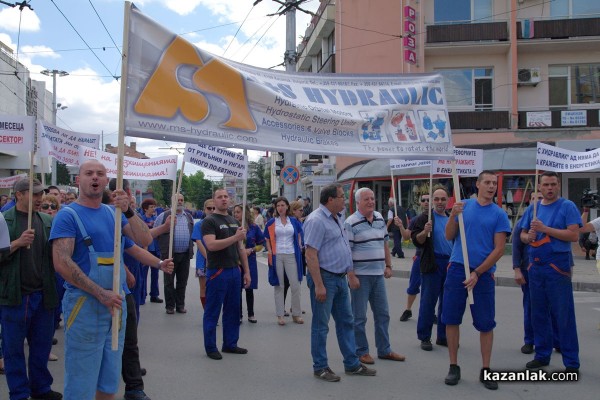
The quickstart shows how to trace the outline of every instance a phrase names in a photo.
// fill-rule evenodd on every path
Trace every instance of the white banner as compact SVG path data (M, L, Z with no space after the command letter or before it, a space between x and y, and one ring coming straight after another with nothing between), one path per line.
M197 48L189 42L169 31L131 7L129 14L127 73L127 98L125 106L126 135L174 141L269 151L289 151L316 154L363 156L378 158L435 159L452 157L452 141L443 81L440 74L400 74L378 75L307 74L261 69L223 59Z
M430 167L433 161L429 160L409 160L411 161L390 159L390 169L394 170L399 169L403 169L423 167Z
M123 178L134 180L157 180L162 179L175 180L177 175L177 156L167 156L155 158L140 159L129 157L124 157L123 174ZM80 153L77 166L87 160L92 159L100 161L106 168L108 177L117 177L117 154L110 153L80 145Z
M483 150L481 149L454 148L454 155L456 162L457 175L462 176L478 176L483 169ZM434 160L432 166L432 175L452 175L452 161L448 160Z
M1 178L0 179L0 189L5 189L7 188L12 189L14 185L14 183L24 178L27 178L28 174L18 174L20 175L15 175L7 177Z
M210 145L197 145L187 144L184 156L184 161L217 172L237 178L245 179L247 175L248 158L244 154L231 151L227 149Z
M600 168L600 149L597 149L585 152L578 152L557 147L538 142L537 145L536 164L537 168L545 171L566 172L574 172L585 171Z
M31 116L22 116L0 115L0 144L2 151L17 152L30 152L34 150L33 147L35 132L35 118Z
M37 154L40 157L52 157L61 162L68 165L79 165L80 145L95 149L99 148L100 135L75 132L63 129L44 121L38 120L38 130L39 144Z

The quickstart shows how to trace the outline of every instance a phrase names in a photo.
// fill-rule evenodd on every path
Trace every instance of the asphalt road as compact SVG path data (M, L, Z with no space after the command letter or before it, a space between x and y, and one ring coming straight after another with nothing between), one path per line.
M223 360L213 361L206 356L203 348L202 315L197 280L190 278L187 293L187 314L166 315L163 304L148 303L141 308L139 339L142 366L149 370L145 380L146 393L154 400L187 399L225 399L229 400L274 399L414 399L442 398L453 399L517 399L540 400L576 398L583 400L596 400L600 398L597 384L600 379L600 349L599 343L600 293L575 292L581 362L580 380L576 383L501 383L498 392L488 391L477 381L481 364L478 335L467 312L462 328L459 357L462 374L462 381L455 387L446 386L443 381L448 369L448 349L437 346L430 352L421 351L416 336L416 319L419 306L413 307L414 317L406 322L398 322L406 301L405 291L408 279L392 278L386 282L391 312L390 335L393 350L407 356L406 363L376 360L377 377L357 377L344 375L342 361L332 324L328 344L330 367L343 377L340 383L328 383L313 378L310 350L310 304L306 284L302 284L302 305L306 312L304 325L293 324L290 317L286 326L278 326L274 313L273 289L267 283L265 269L261 259L259 289L255 294L257 324L242 323L239 346L249 349L248 355L223 354ZM497 325L491 367L498 370L522 370L532 356L519 353L522 342L521 290L511 287L497 287L496 314ZM56 336L60 342L52 349L61 359L49 364L55 380L53 389L63 392L63 334L60 330ZM555 353L547 371L563 369L560 354ZM0 376L0 399L8 399L8 391L5 379ZM368 330L371 345L374 350L372 320L368 320ZM218 344L222 340L218 331Z

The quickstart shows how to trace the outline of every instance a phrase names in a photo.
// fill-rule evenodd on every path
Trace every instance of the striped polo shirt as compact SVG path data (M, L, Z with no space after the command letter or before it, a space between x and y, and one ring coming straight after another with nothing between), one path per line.
M389 239L385 220L379 212L374 210L373 221L369 222L359 211L357 211L345 220L345 228L352 252L353 265L354 273L358 275L383 275L385 267L385 252L384 247Z

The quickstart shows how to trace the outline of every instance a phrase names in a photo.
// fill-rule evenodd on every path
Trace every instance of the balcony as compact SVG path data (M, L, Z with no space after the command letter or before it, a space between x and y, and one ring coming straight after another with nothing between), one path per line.
M508 41L509 37L508 22L487 22L485 23L463 23L438 25L427 25L427 44L440 43L455 42L500 41Z
M450 124L452 130L483 130L506 129L510 129L510 115L509 111L477 110L479 111L463 111L449 112Z
M517 21L517 39L529 40L534 39L563 39L577 37L600 36L600 16L593 18L558 19L546 20L536 20L533 22L534 26L534 34L532 38L525 38L522 36L521 21Z

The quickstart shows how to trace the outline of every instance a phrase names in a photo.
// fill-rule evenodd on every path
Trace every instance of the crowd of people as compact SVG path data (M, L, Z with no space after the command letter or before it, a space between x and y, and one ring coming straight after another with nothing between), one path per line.
M421 213L408 220L392 198L386 214L376 211L375 194L367 187L353 193L356 211L345 217L345 194L340 184L324 186L314 210L309 198L290 201L284 197L275 198L269 210L232 203L227 191L219 188L204 202L199 222L184 207L184 195L178 194L174 216L169 209L160 213L155 200L146 198L138 208L125 180L119 190L114 179L110 183L103 164L93 159L80 165L79 193L61 193L59 189L33 180L33 217L28 230L29 179L17 181L13 199L3 199L11 246L0 255L0 322L2 330L2 371L6 375L10 400L64 398L62 393L52 390L53 379L48 369L54 333L62 321L65 332L65 399L114 399L123 379L126 400L148 400L143 381L145 370L140 366L137 328L141 306L149 296L151 302L161 303L158 272L162 270L165 313L169 315L186 313L186 289L196 244L195 275L199 281L203 318L204 349L210 360L222 360L223 354L246 355L249 350L239 345L244 293L247 321L256 325L254 293L258 288L257 253L267 252L268 282L273 288L273 320L282 327L290 313L294 324L305 324L301 305L302 283L306 277L311 307L311 351L314 377L331 383L342 380L329 365L326 346L330 320L333 316L345 375L376 376L375 359L402 362L406 358L392 349L389 334L390 315L385 280L392 276L392 257L405 257L400 242L410 239L417 249L409 282L407 304L400 321L412 318L412 306L421 293L416 334L422 350L431 352L434 327L437 323L435 344L448 348L449 370L444 383L456 386L461 378L458 356L460 329L470 291L475 302L469 306L475 329L479 332L482 363L479 379L486 389L497 390L498 382L490 377L495 321L495 290L494 271L512 231L506 213L494 203L498 179L492 171L483 171L477 179L477 198L455 202L448 213L449 191L440 185L421 197ZM512 232L515 281L523 287L524 331L523 353L536 355L525 367L534 370L549 365L552 349L560 349L567 372L578 372L580 364L570 272L573 265L571 242L577 242L580 233L600 231L600 218L586 224L588 209L580 216L574 203L560 197L560 182L556 173L542 173L538 194ZM117 210L121 216L121 264L115 267L114 228ZM370 346L367 337L367 307L372 309L375 346ZM113 315L118 319L118 351L111 351ZM122 285L119 293L113 292L113 269L117 268ZM217 324L221 318L223 343L217 344ZM285 303L288 287L291 291L291 307L288 313ZM459 218L464 219L465 235L459 234ZM465 269L464 239L468 244L468 264ZM30 355L26 364L24 343L27 338Z

